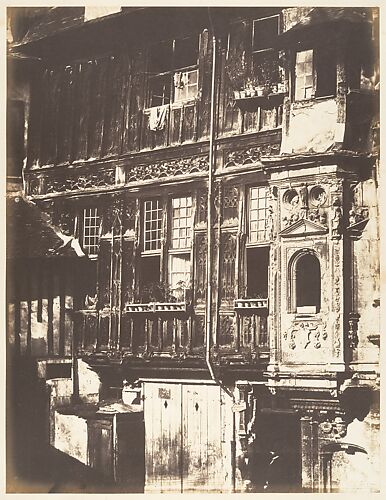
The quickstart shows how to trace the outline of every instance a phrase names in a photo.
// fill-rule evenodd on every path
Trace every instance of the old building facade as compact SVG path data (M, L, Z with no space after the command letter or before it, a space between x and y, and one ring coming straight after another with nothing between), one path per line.
M303 491L320 492L377 491L379 487L379 247L378 180L379 157L378 60L378 9L342 8L184 8L125 8L92 20L88 8L50 8L11 49L34 62L30 85L27 157L23 171L25 198L45 213L59 234L80 244L86 257L69 266L60 260L41 265L44 284L22 310L16 293L10 304L11 347L22 356L36 355L46 368L60 360L73 366L72 377L64 382L74 396L89 402L76 367L87 365L101 383L93 402L120 396L120 389L136 392L144 424L143 448L136 443L145 465L144 491ZM87 422L88 442L83 461L93 467L110 467L116 481L124 481L130 470L102 461L116 445L122 457L136 422L116 420L117 429L83 414L79 404L72 415ZM55 275L59 299L43 296ZM33 338L41 338L41 352L30 353ZM57 446L59 427L52 424L51 443ZM59 390L59 378L49 381Z

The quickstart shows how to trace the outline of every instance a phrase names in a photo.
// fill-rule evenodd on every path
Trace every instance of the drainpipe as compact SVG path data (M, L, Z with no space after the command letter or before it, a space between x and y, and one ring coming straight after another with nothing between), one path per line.
M216 85L216 71L217 41L212 22L209 9L208 7L209 16L212 32L212 44L213 48L212 65L211 96L210 123L209 152L208 192L207 205L207 291L206 314L206 363L212 380L218 384L226 394L231 397L233 402L235 402L234 394L215 376L211 360L210 354L213 318L212 309L212 272L213 250L213 232L212 228L213 200L213 175L215 167L215 131L216 115L215 111L216 101ZM232 411L232 432L231 451L232 489L235 493L236 480L235 475L236 459L235 415Z
M207 205L207 292L206 315L206 362L212 379L216 380L211 362L210 355L212 324L212 271L213 249L212 211L213 191L213 174L215 166L214 136L215 132L215 89L216 67L216 62L217 42L215 34L212 27L213 34L212 39L213 52L212 59L211 103L210 116L210 131L209 154L208 192ZM210 22L211 19L209 14Z

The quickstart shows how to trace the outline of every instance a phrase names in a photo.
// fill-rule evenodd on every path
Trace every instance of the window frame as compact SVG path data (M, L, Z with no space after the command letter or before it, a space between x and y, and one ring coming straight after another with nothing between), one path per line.
M81 208L81 211L79 215L80 225L81 247L85 254L91 259L97 259L99 252L99 248L101 233L101 215L97 213L99 212L98 206L86 206ZM86 211L90 211L94 210L96 215L95 215L90 218L95 219L99 220L97 225L90 226L86 226ZM95 238L96 243L90 245L85 243L86 236L85 232L87 227L97 228L96 234L88 235L87 234L87 238ZM91 247L94 251L96 247L96 252L94 253L89 250Z
M288 287L287 291L288 301L287 308L289 313L299 315L314 315L320 313L322 309L322 275L321 262L315 251L311 249L303 249L298 251L292 256L288 266L287 283ZM317 304L310 305L304 307L315 307L315 312L305 312L298 310L301 306L298 305L298 290L299 285L298 278L298 266L304 256L312 256L317 262L319 266L319 300Z
M162 251L162 223L164 218L163 201L161 197L153 197L151 198L147 198L142 201L142 239L141 237L142 250L141 255L145 256L148 255L160 255ZM146 225L147 222L153 223L154 222L160 222L159 227L156 228L156 231L159 232L159 238L149 240L150 243L154 241L159 242L159 247L154 249L146 249L146 234L153 231L153 229L147 230ZM159 218L146 220L146 203L154 202L157 201L158 205L156 209L152 209L151 212L157 211L159 215Z
M251 56L252 70L252 74L255 78L257 75L255 57L259 55L259 54L264 55L277 54L277 71L279 75L279 51L275 47L271 46L255 49L254 47L254 43L256 28L257 24L268 19L277 19L277 33L274 35L278 36L281 31L281 17L280 13L275 14L252 20L251 43ZM263 83L258 82L258 86L263 85ZM280 79L278 78L278 84Z
M296 103L318 99L322 99L335 98L337 94L337 66L336 51L335 47L329 47L328 45L313 47L308 45L300 48L294 52L293 57L291 74L292 72L293 88L291 93L292 95L292 101ZM297 57L301 52L305 52L308 51L312 51L312 91L310 97L304 97L300 99L296 98L297 86ZM325 93L321 94L320 82L318 77L323 71L323 67L321 67L321 55L323 51L329 49L332 51L330 59L334 65L335 85L333 93Z
M193 250L194 224L194 218L193 214L194 204L194 197L193 193L188 194L180 193L170 197L168 207L168 217L169 221L168 225L169 233L167 253L167 277L168 285L172 288L172 282L171 278L172 274L172 268L171 263L173 256L187 256L189 263L189 278L186 289L191 285L192 273L192 254ZM173 248L173 229L173 220L175 219L173 216L173 200L180 199L190 199L190 204L183 208L190 208L190 224L182 227L182 229L190 229L189 244L183 247ZM185 216L182 218L186 219L189 217ZM182 207L175 207L178 208Z
M268 191L269 187L265 184L259 184L247 186L247 201L246 205L247 209L246 216L247 238L246 243L246 247L259 246L265 246L270 243L269 235L267 235L268 230L267 225L269 206L269 202ZM252 202L251 195L251 191L257 188L257 189L261 188L265 189L265 215L264 238L260 239L252 240L251 237L251 222L258 222L263 219L251 220L251 210L252 212L251 203ZM257 212L260 210L257 206ZM258 227L256 232L259 232Z
M198 99L199 93L199 69L200 63L199 59L200 53L200 37L198 33L190 36L168 40L164 42L171 43L172 47L170 66L170 70L153 73L148 72L148 77L146 95L146 109L149 109L165 105L174 106L172 105L179 106L188 103L194 102ZM197 56L196 63L180 67L175 67L176 42L192 38L197 39ZM194 97L176 100L176 91L174 82L175 76L180 73L183 74L191 73L196 71L196 84L195 82L196 92ZM169 94L167 98L169 102L164 102L161 104L152 104L152 98L150 82L163 77L168 77L169 83ZM156 47L158 42L149 45L149 53L148 62L150 65L150 52L155 45ZM164 101L166 95L162 95L162 100Z

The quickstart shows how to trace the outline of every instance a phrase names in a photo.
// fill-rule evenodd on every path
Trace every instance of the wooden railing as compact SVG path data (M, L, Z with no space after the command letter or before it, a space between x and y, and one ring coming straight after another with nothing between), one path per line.
M134 303L126 306L125 310L120 313L107 311L87 310L78 311L75 316L76 343L78 354L87 353L115 352L124 355L149 358L153 356L172 357L203 357L205 350L205 318L204 311L196 314L189 304L182 302L154 302L150 303ZM268 299L242 299L235 302L235 313L220 317L219 330L219 347L221 356L236 355L242 361L248 361L251 354L256 358L267 358L269 353L268 332ZM242 359L245 353L245 360Z

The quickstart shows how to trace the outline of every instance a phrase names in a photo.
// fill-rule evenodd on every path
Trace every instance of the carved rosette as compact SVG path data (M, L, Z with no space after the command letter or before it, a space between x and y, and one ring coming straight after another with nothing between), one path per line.
M321 438L328 439L339 440L345 437L347 433L347 423L341 416L337 416L334 418L329 418L319 423L319 434Z
M323 226L327 226L327 213L326 209L327 195L325 188L320 185L309 186L305 184L303 184L297 187L292 187L286 190L282 197L282 229L290 226L299 220L306 219L319 224Z

